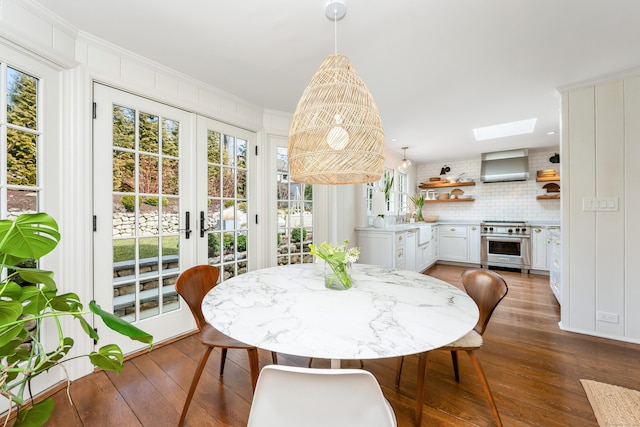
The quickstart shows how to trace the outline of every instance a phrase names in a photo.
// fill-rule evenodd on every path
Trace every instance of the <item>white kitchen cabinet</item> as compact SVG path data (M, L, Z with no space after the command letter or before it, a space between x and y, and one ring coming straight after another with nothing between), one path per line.
M417 230L409 230L406 232L405 251L404 255L405 257L405 270L416 271L417 265L416 248L417 250Z
M561 236L559 228L554 228L549 231L549 237L550 243L549 250L551 254L550 259L550 286L552 291L558 302L561 304Z
M480 256L481 258L480 227L477 225L470 225L468 231L468 243L469 247L468 252L469 256L468 261L475 264L480 264L481 261Z
M417 246L416 263L416 271L422 272L430 267L437 262L438 258L438 249L437 228L436 231L432 231L431 237L427 242Z
M384 266L390 268L405 268L406 259L405 255L406 245L406 231L397 232L366 230L357 230L358 242L361 252L359 262L365 264L371 264Z
M439 259L445 261L468 262L469 258L468 227L461 225L440 225L439 236Z
M531 229L531 269L534 270L549 271L548 258L548 254L549 236L547 227L537 226L533 226Z
M428 248L428 253L429 267L437 262L439 255L439 226L432 226L432 235L429 247Z

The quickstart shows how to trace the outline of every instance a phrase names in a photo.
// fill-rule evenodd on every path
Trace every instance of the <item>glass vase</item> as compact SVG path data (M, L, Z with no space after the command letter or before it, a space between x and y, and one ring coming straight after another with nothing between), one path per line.
M422 208L418 209L417 210L417 217L416 221L419 222L423 222L424 220L423 214L422 212Z
M330 289L339 290L345 290L351 288L352 284L352 278L351 280L349 265L341 263L339 264L335 264L325 263L325 287Z

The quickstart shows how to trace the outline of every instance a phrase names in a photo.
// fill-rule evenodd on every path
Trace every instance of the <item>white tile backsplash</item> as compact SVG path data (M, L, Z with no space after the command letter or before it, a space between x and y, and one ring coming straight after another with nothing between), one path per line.
M472 194L476 201L470 202L448 203L426 203L423 212L427 214L439 215L441 220L467 220L472 221L497 220L555 221L560 222L560 200L537 200L536 196L544 184L536 182L537 170L554 169L559 171L560 164L553 164L549 162L549 158L559 151L529 151L529 180L499 183L480 183L480 174L481 160L477 159L446 163L451 169L448 175L457 175L464 172L463 177L473 178L477 185L473 186L458 187L466 194ZM443 163L436 164L422 164L417 166L417 183L428 182L430 177L438 177ZM435 191L450 191L456 187L446 187ZM556 182L562 187L563 182Z

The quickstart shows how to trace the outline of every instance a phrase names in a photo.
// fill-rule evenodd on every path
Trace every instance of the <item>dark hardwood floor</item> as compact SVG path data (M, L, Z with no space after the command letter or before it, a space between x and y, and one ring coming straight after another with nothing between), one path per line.
M495 312L484 336L485 342L479 354L505 426L598 426L579 379L585 378L637 389L640 376L640 345L625 343L566 332L558 329L559 308L548 286L548 277L500 271L509 285L509 293ZM78 414L70 407L64 390L55 394L56 408L48 426L173 426L177 424L192 376L203 349L194 335L128 360L121 375L99 372L73 382L70 392ZM460 354L461 383L455 383L449 353L434 351L429 356L426 393L423 410L422 426L491 426L495 424L478 379L466 355ZM219 351L212 354L194 397L185 424L192 426L246 426L252 397L246 351L230 350L224 377L218 377ZM399 426L413 426L417 356L406 357L400 389L395 388L396 359L365 360L365 368L376 376L395 411ZM437 265L426 273L459 286L462 267ZM280 364L305 366L308 359L280 354ZM270 363L270 353L260 351L261 366ZM314 367L329 367L329 361L316 360ZM346 367L358 367L359 362L346 362ZM329 396L325 405L330 408L331 401Z

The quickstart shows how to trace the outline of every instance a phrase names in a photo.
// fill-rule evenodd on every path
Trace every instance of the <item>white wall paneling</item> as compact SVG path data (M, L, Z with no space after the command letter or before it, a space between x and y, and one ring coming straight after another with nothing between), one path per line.
M582 210L582 201L584 197L595 197L595 132L594 89L591 87L569 94L569 125L565 128L569 135L570 141L563 149L562 157L568 159L571 177L568 190L565 194L566 204L570 219L563 222L563 242L566 247L573 248L566 257L563 251L563 268L568 269L571 279L571 283L562 283L569 286L570 297L566 301L563 297L563 303L570 301L571 305L568 322L571 328L595 331L595 212L586 212Z
M624 143L609 144L605 141L624 142L623 85L621 80L595 87L595 116L596 120L595 137L595 177L595 194L596 198L607 197L620 198L617 211L597 211L595 215L596 223L595 235L596 260L607 260L596 264L596 330L606 335L624 335L624 329L624 210L624 198L621 198L624 190ZM598 313L609 313L618 315L619 323L614 323L598 320Z
M563 94L563 133L561 157L570 161L562 167L563 191L562 202L563 278L563 300L561 325L563 329L633 342L640 342L640 315L637 308L640 303L640 292L635 266L640 258L640 251L637 244L640 234L633 220L640 215L640 191L637 185L640 180L640 172L637 164L640 157L640 127L637 118L640 114L640 77L613 81L571 90ZM583 211L583 200L585 198L616 198L619 209L611 211Z
M640 169L639 165L640 153L640 95L640 77L624 80L624 103L625 107L624 116L625 131L624 158L623 162L625 187L623 195L625 202L625 213L623 218L625 239L624 244L624 300L624 336L640 341L640 311L638 307L640 303L640 280L638 276L638 260L640 260L640 232L638 228L637 221L640 216L640 190L638 184L640 180Z

